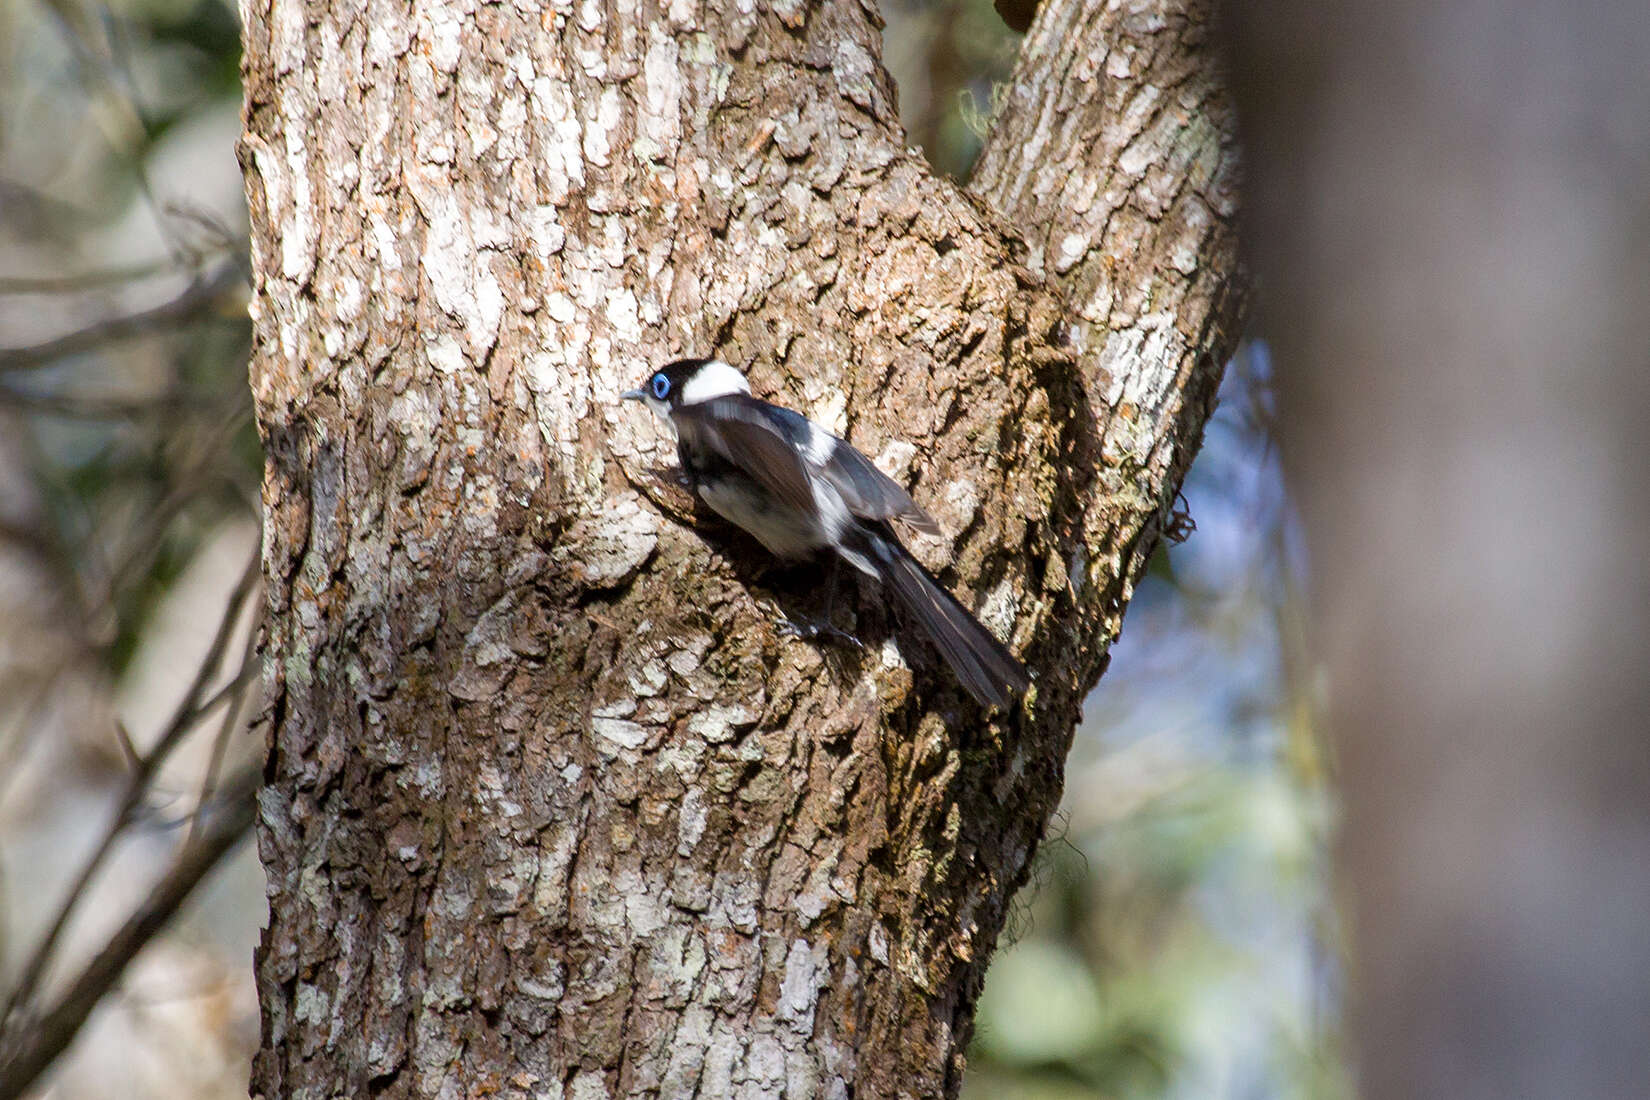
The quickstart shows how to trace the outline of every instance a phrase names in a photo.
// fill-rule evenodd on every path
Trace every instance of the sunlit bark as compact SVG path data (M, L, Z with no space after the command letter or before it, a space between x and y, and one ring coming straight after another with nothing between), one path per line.
M1234 153L1198 5L1160 4L1123 18L1081 3L1047 4L972 194L935 175L902 141L873 12L854 2L738 8L589 3L565 8L369 3L329 8L246 2L247 126L241 149L253 222L257 348L251 373L264 440L269 692L274 734L259 828L273 911L257 966L265 1027L253 1088L264 1095L875 1096L955 1094L983 968L1059 792L1070 733L1195 446L1241 314L1233 246ZM713 351L751 370L757 391L808 412L883 462L950 535L913 549L1034 668L1038 685L1020 710L988 720L868 589L854 603L863 652L819 649L775 630L776 609L817 609L817 599L657 473L674 455L654 421L615 398L666 357Z

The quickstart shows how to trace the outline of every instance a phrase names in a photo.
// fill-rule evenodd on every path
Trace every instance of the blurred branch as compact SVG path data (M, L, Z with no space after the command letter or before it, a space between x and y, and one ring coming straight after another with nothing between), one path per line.
M65 357L134 336L146 334L178 323L195 319L215 308L228 290L244 279L238 263L225 263L210 274L193 282L173 299L158 306L126 316L107 318L65 335L36 345L0 350L0 372L38 368L50 365Z
M229 601L212 641L192 683L153 748L143 756L131 776L119 808L99 844L76 879L45 936L30 957L0 1013L0 1047L4 1046L55 954L58 942L88 885L146 797L161 764L203 714L224 695L220 693L202 704L201 697L219 666L245 603L256 589L261 556L254 551ZM244 668L236 673L239 680L244 673Z
M175 261L165 259L57 276L0 276L0 295L49 294L75 293L121 283L133 282L163 274L176 269Z
M123 757L128 767L134 770L141 766L141 755L137 750L124 721L117 716L113 723L116 739L121 749Z
M0 1061L0 1100L16 1100L73 1040L97 1004L154 935L166 926L196 886L246 834L252 822L261 767L255 764L243 768L225 789L218 810L193 841L185 844L171 867L144 902L73 981L61 999L20 1035Z
M239 719L247 700L250 687L259 666L255 660L259 631L255 628L248 631L242 656L241 670L231 685L226 686L225 691L233 689L233 697L224 714L214 741L192 817L189 836L193 838L201 829L205 809L212 801L219 772L226 754L231 736L239 724Z
M195 612L190 650L209 640L199 668L183 665L189 686L165 688L161 713L130 735L111 713L115 681L151 644L150 620L180 594L175 584L213 534L256 507L245 359L246 233L209 211L239 209L199 171L201 156L175 157L160 146L174 128L228 103L237 36L223 12L199 23L99 0L35 0L18 10L19 47L42 64L0 71L7 103L48 109L0 152L0 302L9 316L50 326L36 331L0 324L0 347L0 474L28 489L29 509L0 518L2 563L26 599L6 593L0 633L11 644L0 672L0 800L6 800L8 856L31 853L37 834L51 851L59 829L85 830L88 812L53 804L52 792L81 772L101 788L92 830L55 869L50 890L3 899L34 932L11 946L0 987L0 1098L39 1093L43 1074L70 1044L140 951L173 920L189 893L249 829L259 770L241 767L241 735L258 702L257 661L241 636L258 603L258 555L254 551L227 604ZM139 895L112 909L102 899L109 880L129 878L132 858L144 864ZM133 841L182 824L153 849ZM160 639L163 663L184 662Z
M156 125L137 98L135 82L113 29L121 24L107 4L81 4L68 0L40 0L40 6L55 20L66 44L77 59L87 89L99 84L107 96L101 101L93 101L94 107L111 108L124 117L117 121L109 118L108 111L95 109L89 113L102 129L110 147L131 174L162 235L177 260L182 261L187 252L161 214L161 205L155 195L142 150L156 138ZM126 134L116 130L124 122Z
M60 667L48 673L37 682L27 704L19 709L16 722L4 734L0 734L0 802L4 801L10 782L22 772L21 760L28 746L26 732L47 708L61 672Z
M142 527L128 538L120 548L121 553L109 560L105 598L109 600L149 569L172 521L192 503L209 490L222 490L227 498L246 505L243 488L225 469L221 457L228 449L229 440L251 415L250 408L240 407L223 421L216 436L208 439L202 447L203 460L185 475L178 477L176 487L151 508Z
M36 223L45 222L81 227L94 215L90 209L26 183L7 178L0 178L0 208L5 210L9 229L14 224L24 232L28 232Z
M52 393L28 393L0 385L0 405L66 418L89 420L126 420L181 411L196 412L208 411L224 399L221 394L174 390L152 396L127 399Z

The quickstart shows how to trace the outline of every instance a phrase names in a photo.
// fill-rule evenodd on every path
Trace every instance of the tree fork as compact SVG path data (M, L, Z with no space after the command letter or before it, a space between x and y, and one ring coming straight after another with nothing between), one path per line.
M983 970L1058 795L1072 729L1192 454L1241 323L1232 127L1201 4L1044 3L1028 38L1005 107L968 191L938 177L903 144L874 11L861 4L528 6L245 1L245 167L253 232L254 393L263 440L270 754L257 829L272 905L257 964L264 1028L252 1086L259 1095L955 1096ZM750 370L756 391L810 413L899 476L950 537L912 549L1024 656L1038 682L1024 707L989 720L871 596L857 601L863 654L799 644L776 629L776 610L805 599L737 533L704 519L660 470L673 462L670 440L616 396L666 357L715 352Z

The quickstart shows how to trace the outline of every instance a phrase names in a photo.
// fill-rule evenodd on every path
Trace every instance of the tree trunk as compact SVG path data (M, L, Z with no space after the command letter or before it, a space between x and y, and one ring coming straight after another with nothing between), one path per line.
M1279 439L1313 567L1312 651L1330 685L1325 719L1340 780L1338 871L1358 956L1346 1014L1364 1100L1534 1098L1605 1100L1645 1095L1650 1072L1650 586L1643 548L1650 542L1645 314L1650 276L1650 67L1650 22L1641 3L1516 4L1496 11L1414 1L1361 5L1264 0L1229 5L1259 200L1248 211L1273 317Z
M903 143L873 10L856 3L729 5L294 4L244 3L247 109L243 143L256 267L254 389L266 451L267 684L273 734L259 832L272 906L257 968L265 1024L253 1090L264 1095L939 1096L957 1092L974 1001L1008 904L1057 800L1072 729L1197 441L1242 314L1234 261L1235 155L1201 5L1049 2L1027 41L1006 110L969 192L935 176ZM854 601L863 651L818 648L775 629L780 611L817 612L819 597L736 531L706 518L669 477L674 447L648 415L616 398L667 357L714 352L751 370L756 392L809 413L882 462L950 534L912 548L1028 662L1038 681L1024 705L988 718L868 589Z

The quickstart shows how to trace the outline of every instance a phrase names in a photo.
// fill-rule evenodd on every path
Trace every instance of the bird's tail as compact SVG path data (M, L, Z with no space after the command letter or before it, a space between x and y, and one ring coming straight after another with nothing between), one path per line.
M960 603L935 581L905 548L888 539L892 553L884 555L890 587L916 619L964 687L982 704L1006 707L1012 696L1026 692L1030 682L1024 666Z

